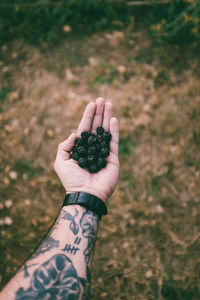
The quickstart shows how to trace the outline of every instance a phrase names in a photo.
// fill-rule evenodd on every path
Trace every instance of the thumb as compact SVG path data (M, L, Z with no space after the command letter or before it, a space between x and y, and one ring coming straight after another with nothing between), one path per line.
M58 149L57 155L59 156L63 156L61 157L65 159L65 160L70 158L70 156L69 152L72 148L74 144L74 141L76 137L76 134L74 133L72 133L67 139L59 144Z

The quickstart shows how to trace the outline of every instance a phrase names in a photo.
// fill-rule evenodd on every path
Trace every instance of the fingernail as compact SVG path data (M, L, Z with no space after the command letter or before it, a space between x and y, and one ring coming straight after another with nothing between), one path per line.
M96 99L96 103L98 101L99 102L100 101L104 101L104 98L103 97L99 97Z

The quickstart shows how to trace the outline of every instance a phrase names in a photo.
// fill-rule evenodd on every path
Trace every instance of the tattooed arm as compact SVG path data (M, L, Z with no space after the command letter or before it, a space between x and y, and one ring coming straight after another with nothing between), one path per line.
M71 300L79 300L88 299L90 282L90 275L92 256L98 227L99 217L93 212L78 205L69 205L62 208L56 221L50 232L37 250L6 286L0 295L1 300L15 299L16 300L62 300L66 299ZM108 198L114 190L117 182L119 170L118 151L118 123L116 118L112 118L112 104L100 98L95 103L91 102L86 108L76 134L72 134L69 138L59 145L54 168L58 175L67 193L78 192L84 192L92 194L106 202ZM110 146L110 153L107 166L96 174L92 174L78 166L77 162L70 158L69 152L73 145L75 137L85 130L95 132L96 128L101 125L112 133L112 138Z
M0 295L0 299L14 299L18 300L33 299L37 300L40 299L68 299L72 300L83 299L87 299L86 295L89 293L91 257L96 236L98 221L98 216L82 207L75 205L63 207L56 222L48 235L34 254L18 272L5 288Z

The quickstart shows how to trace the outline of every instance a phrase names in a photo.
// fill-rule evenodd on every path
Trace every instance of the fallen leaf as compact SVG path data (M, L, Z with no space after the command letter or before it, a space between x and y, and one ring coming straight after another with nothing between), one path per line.
M46 133L49 138L55 137L54 136L54 131L51 129L47 129Z
M10 171L9 176L12 180L16 180L18 177L18 175L16 171Z
M63 26L63 30L66 34L67 33L71 32L71 26L67 25L65 25Z
M145 274L145 276L147 279L152 277L153 275L153 274L152 270L148 270Z

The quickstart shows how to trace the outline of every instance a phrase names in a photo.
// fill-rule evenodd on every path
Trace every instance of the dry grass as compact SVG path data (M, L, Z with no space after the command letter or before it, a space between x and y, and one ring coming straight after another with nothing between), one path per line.
M52 168L58 143L64 139L76 128L86 103L100 95L113 102L116 114L120 122L120 156L121 168L119 184L109 203L110 214L101 222L93 265L92 299L135 299L139 300L154 299L172 300L199 299L200 236L199 232L200 202L199 180L200 174L200 82L196 69L199 64L198 59L182 50L171 47L156 47L150 44L149 38L144 31L130 33L126 32L101 33L88 37L74 38L53 49L45 49L41 50L28 47L20 42L14 45L11 52L9 47L3 46L1 56L1 64L2 70L0 88L1 114L0 112L1 140L0 160L1 164L1 181L0 228L1 240L0 251L1 285L4 285L33 250L52 222L61 205L63 198L63 190Z

